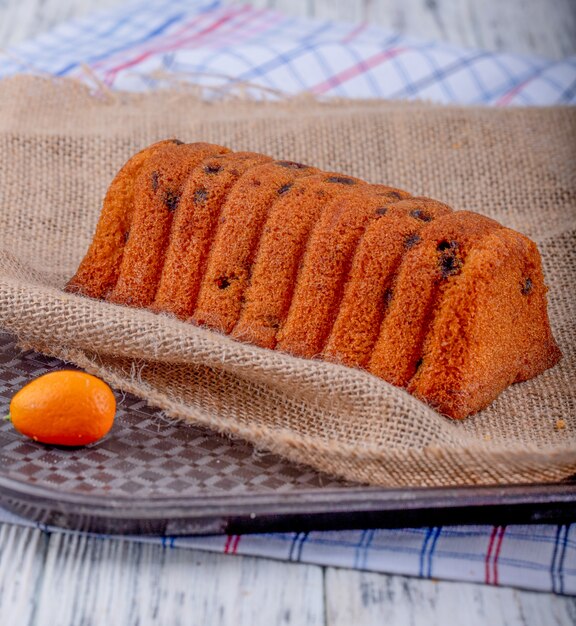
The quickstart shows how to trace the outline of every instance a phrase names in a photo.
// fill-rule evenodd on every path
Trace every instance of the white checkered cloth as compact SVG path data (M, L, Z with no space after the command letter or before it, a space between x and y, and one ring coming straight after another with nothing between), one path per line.
M187 80L224 94L243 83L251 83L273 93L292 94L308 91L318 95L363 98L422 99L446 103L506 105L548 105L576 103L576 56L557 62L534 57L465 49L444 43L422 42L365 24L347 24L288 17L274 11L255 9L249 6L222 6L219 1L183 0L142 0L67 23L46 34L7 50L0 57L0 77L30 71L89 80L85 68L107 86L118 89L140 91L152 89L172 79Z
M576 56L557 62L537 58L464 49L447 44L416 41L366 24L355 25L290 18L270 10L256 10L247 6L221 6L220 2L180 0L146 0L66 23L49 33L0 53L0 78L22 72L75 77L94 85L100 82L113 89L147 91L180 79L204 86L207 97L224 95L247 83L254 85L253 96L270 97L307 91L317 95L362 98L424 99L444 103L503 105L551 105L576 103ZM130 537L135 541L150 541L176 548L191 548L401 574L505 585L576 595L576 529L570 525L537 525L533 526L480 526L298 533L205 537ZM0 522L27 525L35 524L0 509ZM64 532L60 529L40 526L44 532Z
M546 591L562 594L576 595L576 525L549 525L475 526L452 526L398 529L378 529L244 535L147 537L143 536L127 536L132 541L157 543L169 548L187 548L229 554L258 556L281 560L429 578L473 582ZM36 527L47 533L70 531L34 523L0 508L0 522Z

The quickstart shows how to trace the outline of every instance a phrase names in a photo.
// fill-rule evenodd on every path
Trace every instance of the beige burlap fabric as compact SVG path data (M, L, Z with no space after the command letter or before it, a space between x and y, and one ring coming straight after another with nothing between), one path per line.
M19 77L0 84L0 326L18 334L24 344L71 361L176 416L252 442L257 446L341 477L381 485L440 485L555 481L576 472L576 111L567 108L498 110L373 102L323 104L301 100L277 104L245 102L205 104L192 94L173 92L146 96L124 95L94 97L77 84ZM544 259L553 329L565 357L559 365L534 380L511 387L488 409L460 423L444 418L403 391L360 371L259 349L169 318L65 294L62 285L72 276L91 239L107 185L128 156L153 141L173 135L187 141L207 141L309 163L444 200L456 208L482 212L535 239Z

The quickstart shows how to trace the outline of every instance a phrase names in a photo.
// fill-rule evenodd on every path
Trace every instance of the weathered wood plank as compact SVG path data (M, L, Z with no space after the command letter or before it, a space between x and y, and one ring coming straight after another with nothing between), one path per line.
M471 0L251 0L253 6L274 8L287 14L348 21L368 21L393 31L428 40L444 40L460 45L558 58L576 54L576 2L572 0L514 0L483 2ZM0 0L0 46L11 45L51 28L61 21L86 14L94 10L121 4L121 0ZM231 3L246 3L246 0L225 0Z
M576 623L576 598L563 597L540 593L465 583L444 582L328 568L325 572L326 626L347 626L351 624L361 624L365 626L392 626L408 624L412 626L445 626L449 624L465 624L469 626L543 626L570 626Z
M309 10L309 15L316 18L356 22L360 22L366 20L366 4L365 0L311 0ZM289 2L284 1L280 3L289 7Z
M7 47L51 29L62 22L85 14L112 6L122 5L121 0L0 0L0 47Z
M542 56L557 59L576 54L576 2L572 0L507 0L505 2L466 0L252 0L252 4L261 7L268 6L292 15L302 15L349 21L368 21L395 32L431 41L446 41L459 45L496 51L505 51ZM243 4L245 0L226 0Z
M54 626L93 626L97 625L144 626L155 624L212 624L224 626L251 626L255 624L302 625L318 626L324 623L322 568L314 566L282 563L258 558L226 556L183 549L172 549L149 543L142 544L124 540L88 537L80 535L54 533L50 537L37 598L36 616L42 618L33 623L23 618L10 624L25 624L32 623ZM30 601L30 594L22 593L19 602L25 608ZM36 559L34 577L40 576L41 559Z
M37 530L9 524L0 524L0 623L7 625L26 625L31 624L35 613L37 592L41 583L44 563L46 557L48 544L47 538L44 534Z

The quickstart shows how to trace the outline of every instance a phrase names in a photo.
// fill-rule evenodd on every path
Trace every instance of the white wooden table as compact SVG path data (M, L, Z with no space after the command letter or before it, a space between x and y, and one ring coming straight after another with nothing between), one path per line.
M99 539L59 533L48 535L34 529L0 524L0 626L45 626L146 626L150 624L176 625L183 624L247 626L277 624L338 626L401 625L509 625L560 626L576 624L576 598L461 583L439 582L242 557L234 557L125 541L120 539ZM371 20L397 32L464 45L558 58L576 54L576 0L253 0L256 6L269 6L294 14L349 20ZM50 28L59 22L100 7L117 5L120 0L0 0L0 47L15 43Z

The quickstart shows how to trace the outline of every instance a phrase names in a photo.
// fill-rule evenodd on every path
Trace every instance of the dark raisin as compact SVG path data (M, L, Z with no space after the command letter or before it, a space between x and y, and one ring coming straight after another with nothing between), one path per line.
M432 221L433 218L427 213L419 209L417 209L410 212L410 215L416 219L417 219L424 222L428 222Z
M153 171L151 175L151 182L153 191L156 192L158 188L159 184L159 172L157 171Z
M395 191L387 191L379 195L384 195L389 197L394 198L398 200L402 199L402 197L400 193Z
M346 185L352 185L357 184L355 180L351 178L340 176L333 176L326 178L326 182L343 184Z
M417 371L421 366L423 362L423 358L419 358L416 363L415 366L415 370Z
M252 185L257 187L261 186L261 181L257 179L253 179L252 181Z
M444 251L448 250L457 246L456 242L449 242L446 240L442 240L437 246L437 250L440 251Z
M389 307L393 297L393 292L391 288L387 288L384 294L384 303L386 307Z
M277 330L280 326L280 321L276 316L272 315L267 315L265 319L265 325L270 328Z
M184 143L184 142L178 139L172 139L172 143L176 144L177 145L183 145Z
M180 195L172 191L166 190L164 197L164 203L168 210L172 212L175 211L178 206L180 199Z
M194 203L198 204L202 203L206 200L208 196L208 191L204 188L200 188L194 191L193 197Z
M375 214L379 216L387 215L386 214L388 209L386 208L388 207L380 207L375 210Z
M219 172L222 168L222 166L217 164L209 164L204 167L204 169L205 173L210 174L214 174Z
M276 164L282 167L293 169L304 169L308 168L308 166L304 164L296 162L290 161L277 161Z
M230 286L231 282L230 283L230 278L225 276L220 277L216 279L216 284L219 289L225 289Z
M293 185L292 183L287 183L280 187L277 192L279 196L285 193L290 190Z
M521 287L521 291L522 295L527 295L531 292L533 288L533 284L531 278L527 277L524 281Z
M124 243L127 243L129 239L130 233L130 231L129 230L124 233Z
M442 278L447 278L452 275L457 274L462 266L462 262L455 254L452 250L442 253L439 261Z
M418 234L414 233L406 237L405 241L404 242L406 248L411 248L418 244L421 240L421 238Z

